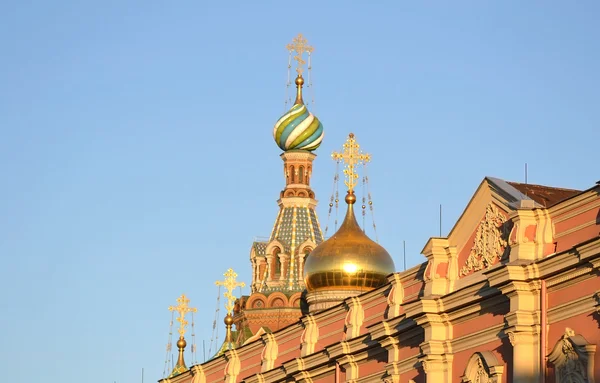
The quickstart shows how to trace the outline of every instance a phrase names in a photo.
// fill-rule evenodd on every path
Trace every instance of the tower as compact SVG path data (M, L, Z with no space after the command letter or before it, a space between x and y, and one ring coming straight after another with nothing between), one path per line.
M280 192L278 202L279 210L269 238L252 244L250 255L252 267L251 295L239 300L235 311L234 322L240 336L237 343L242 343L255 336L261 331L273 331L294 322L302 315L301 296L305 288L303 277L305 257L324 240L315 209L318 202L310 184L313 172L313 162L316 157L315 150L320 146L324 135L322 122L308 110L303 99L303 87L305 83L303 75L303 66L307 62L302 58L308 55L310 73L310 59L313 49L302 35L298 35L287 47L290 57L296 61L296 95L294 103L290 109L277 120L273 129L273 136L277 145L283 152L280 156L283 161L284 188Z

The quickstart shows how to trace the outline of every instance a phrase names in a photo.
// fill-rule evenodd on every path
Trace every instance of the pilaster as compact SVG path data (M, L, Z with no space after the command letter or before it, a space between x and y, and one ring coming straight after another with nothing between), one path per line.
M391 283L391 288L387 297L388 307L387 319L393 318L399 316L401 312L401 305L404 299L404 288L401 282L400 275L399 273L395 273L387 280Z
M450 342L452 338L452 326L445 314L426 313L415 321L424 329L424 341L420 346L423 355L420 359L424 370L426 374L426 383L443 383L452 381L452 364L453 356Z
M540 363L539 356L539 337L540 333L539 316L540 302L539 293L540 283L536 281L532 282L512 281L500 289L510 299L510 312L504 316L507 326L505 331L513 348L513 381L517 382L530 383L539 382Z
M543 258L545 253L549 253L553 248L552 222L547 209L531 209L526 207L526 201L522 201L522 208L517 209L510 217L513 222L513 227L509 237L510 252L509 261L524 260L534 260Z
M427 268L425 274L425 296L438 295L443 295L448 293L450 288L450 277L448 272L450 268L451 259L449 249L449 242L447 238L439 238L431 237L421 252L427 258L428 262ZM454 280L457 278L454 275Z

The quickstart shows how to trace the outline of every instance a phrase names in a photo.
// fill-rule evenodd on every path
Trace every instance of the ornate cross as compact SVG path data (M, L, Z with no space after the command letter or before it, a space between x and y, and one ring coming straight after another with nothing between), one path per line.
M307 62L303 60L302 55L306 52L310 54L315 49L308 45L307 41L302 34L298 34L298 36L293 39L292 43L288 44L286 47L290 53L294 51L297 53L293 58L297 61L298 64L296 70L299 76L301 76L303 70L302 66Z
M227 291L224 293L224 297L228 300L225 306L227 313L231 315L234 307L235 297L232 292L237 287L245 287L245 282L237 282L236 279L238 275L230 267L224 274L225 280L221 281L217 281L214 283L218 286L224 286Z
M345 184L348 188L348 192L352 192L357 183L356 180L359 177L355 170L356 165L364 164L372 159L369 154L364 154L359 151L360 145L356 141L353 133L350 133L346 142L343 146L343 150L341 153L335 152L332 153L332 158L337 161L343 160L346 164L346 168L344 169L344 173L346 176Z
M181 324L178 331L181 337L183 337L185 333L185 328L188 323L185 319L185 315L190 312L197 312L197 308L188 307L189 299L183 294L177 299L178 305L169 307L169 311L176 311L181 315L176 320Z

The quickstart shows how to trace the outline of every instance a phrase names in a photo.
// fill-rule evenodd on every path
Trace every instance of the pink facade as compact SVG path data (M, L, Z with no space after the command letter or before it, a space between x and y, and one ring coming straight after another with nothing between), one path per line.
M424 262L408 270L390 275L386 285L356 297L347 298L332 308L316 313L304 313L299 320L277 331L263 334L258 338L163 382L207 383L212 382L402 382L600 382L600 277L600 184L584 192L565 192L565 199L544 206L520 192L521 185L486 177L447 238L431 238L423 248ZM554 189L537 186L537 192L550 192Z

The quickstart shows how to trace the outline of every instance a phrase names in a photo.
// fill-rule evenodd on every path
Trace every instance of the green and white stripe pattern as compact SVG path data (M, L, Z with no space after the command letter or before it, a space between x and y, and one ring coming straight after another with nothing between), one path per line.
M304 104L295 104L290 110L279 119L275 125L273 133L275 141L280 148L285 151L296 149L312 151L318 148L322 141L324 135L323 126L316 116L310 113Z

